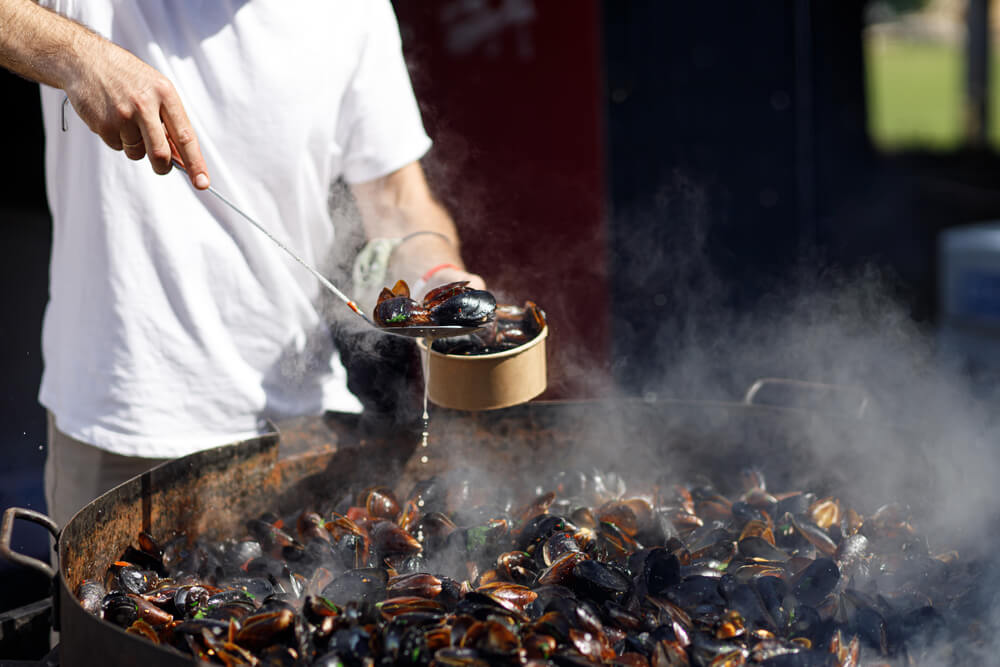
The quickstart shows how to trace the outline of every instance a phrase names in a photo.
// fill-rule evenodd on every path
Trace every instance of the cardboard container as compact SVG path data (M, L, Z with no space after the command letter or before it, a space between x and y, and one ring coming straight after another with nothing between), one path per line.
M499 409L523 403L541 394L547 386L545 341L548 333L547 325L535 339L520 347L492 354L478 355L449 355L430 350L428 364L428 396L433 403L442 407L461 410L475 411ZM424 342L420 341L421 347L427 348Z

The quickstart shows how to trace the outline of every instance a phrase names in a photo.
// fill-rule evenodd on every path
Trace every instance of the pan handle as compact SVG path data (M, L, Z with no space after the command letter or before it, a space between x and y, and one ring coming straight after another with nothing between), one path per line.
M871 397L864 388L781 378L760 378L751 385L744 396L744 403L748 405L764 405L791 408L800 408L826 412L847 413L859 419L868 416L871 408Z
M57 524L44 514L30 509L12 507L5 510L0 527L0 557L16 564L34 569L44 574L50 579L54 578L55 570L45 562L12 550L11 543L14 521L18 518L25 519L41 525L48 529L57 541L60 533Z

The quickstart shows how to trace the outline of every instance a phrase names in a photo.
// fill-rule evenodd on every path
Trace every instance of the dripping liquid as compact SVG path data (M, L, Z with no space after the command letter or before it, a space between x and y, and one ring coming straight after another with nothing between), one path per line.
M427 464L429 459L427 454L429 430L428 396L429 378L429 353L432 339L427 338L424 345L421 350L421 357L423 369L423 379L424 383L423 402L422 427L420 449L420 463Z

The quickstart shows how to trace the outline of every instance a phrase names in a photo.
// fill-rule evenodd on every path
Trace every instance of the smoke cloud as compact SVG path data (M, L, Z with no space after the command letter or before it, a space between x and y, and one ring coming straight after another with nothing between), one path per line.
M613 278L641 295L637 310L621 309L611 328L615 339L612 373L628 387L610 381L605 368L596 367L584 350L560 349L572 378L550 378L609 399L610 408L567 408L554 417L523 407L469 421L440 409L432 412L429 474L450 468L473 504L485 501L491 491L508 499L567 470L614 470L628 481L707 479L723 487L744 464L761 468L775 491L803 489L840 497L846 505L869 514L885 503L899 503L934 555L954 550L982 582L963 602L969 615L988 628L1000 621L995 562L1000 497L994 491L1000 470L996 439L995 391L972 385L962 368L937 350L934 325L912 318L902 285L877 263L849 270L824 263L821 253L805 248L750 307L739 288L720 274L706 250L712 239L710 202L695 180L677 174L646 210L615 212L616 255L609 259ZM367 408L405 425L419 419L420 368L409 342L389 340L400 349L386 350L387 337L363 332L336 302L328 307L347 367L369 378ZM348 197L344 191L334 196L341 255L332 261L329 275L347 277L350 258L363 239ZM922 655L925 664L974 664L999 648L988 639L974 645L939 642ZM519 438L519 432L483 433L508 428L505 417L549 431L547 437L508 447L503 438ZM759 378L790 378L798 383L765 385L756 396L757 407L740 407L747 389ZM628 382L628 367L643 366L642 382ZM638 232L658 225L657 244ZM559 346L559 321L550 321L553 345ZM778 426L757 427L755 420L761 415ZM469 210L465 222L483 213ZM449 180L432 170L433 181ZM511 476L511 466L528 475Z
M1000 466L996 443L995 392L973 386L960 366L937 350L934 325L911 317L902 284L876 263L850 270L824 264L820 253L806 249L749 309L736 286L728 283L711 263L706 248L711 232L706 198L694 182L677 176L648 212L621 212L615 226L620 253L610 260L615 279L641 293L641 308L614 322L616 372L641 363L643 381L624 390L574 349L573 379L596 378L590 392L611 399L612 408L563 409L558 421L526 408L510 410L514 422L552 430L544 439L531 437L513 461L500 436L483 436L483 428L503 427L502 417L478 417L479 432L440 410L431 419L432 440L447 451L447 466L460 469L472 488L509 491L528 482L502 472L512 464L545 487L560 471L601 469L616 472L629 481L708 479L723 488L744 464L760 468L778 491L808 490L840 497L844 504L868 515L888 503L897 503L934 555L957 550L967 576L955 586L964 620L993 628L1000 617L994 564L1000 500L995 492ZM994 639L969 642L969 627L952 628L961 643L947 638L921 650L921 664L973 664L997 653ZM791 378L798 382L766 384L755 396L756 406L741 406L746 390L759 378ZM651 221L661 225L661 243L650 245L648 234L627 238L628 230L647 229ZM550 321L556 346L560 322ZM507 435L514 440L522 435L514 428Z

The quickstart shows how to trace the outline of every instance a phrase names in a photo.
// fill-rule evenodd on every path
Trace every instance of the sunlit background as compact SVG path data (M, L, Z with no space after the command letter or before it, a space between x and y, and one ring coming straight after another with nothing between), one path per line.
M869 106L869 126L873 143L882 150L897 150L920 146L942 151L953 150L967 143L977 131L970 123L966 93L968 44L966 3L962 0L890 0L869 3L865 11L864 45ZM985 137L991 148L996 148L1000 139L1000 85L1000 56L991 50L988 61L989 95L987 99L988 123ZM990 26L991 39L1000 23L993 10Z

